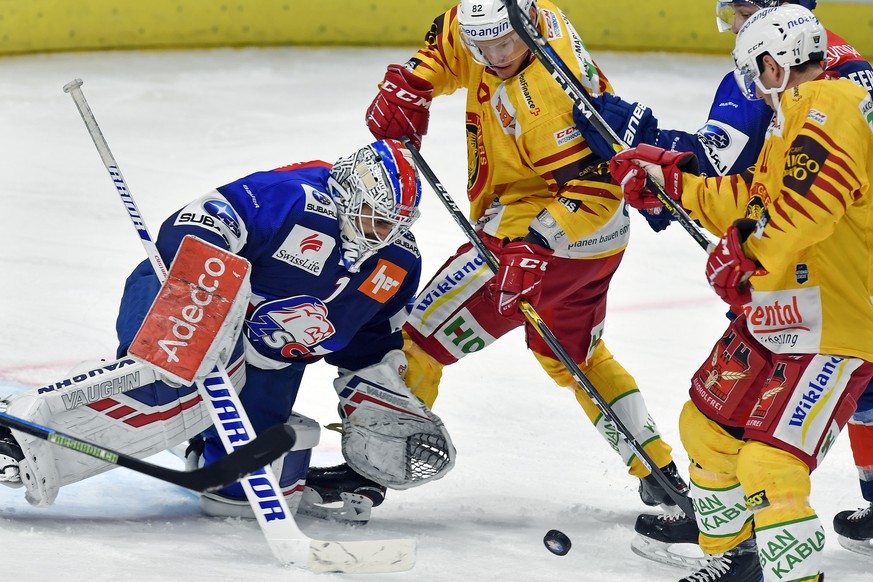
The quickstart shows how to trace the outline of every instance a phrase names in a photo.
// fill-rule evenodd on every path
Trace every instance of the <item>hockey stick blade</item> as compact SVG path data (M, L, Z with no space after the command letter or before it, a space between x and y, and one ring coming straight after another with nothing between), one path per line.
M14 430L34 436L65 448L70 449L169 483L199 492L203 492L221 488L234 483L243 477L271 463L292 448L297 437L290 426L283 424L272 427L257 437L216 462L192 471L175 470L156 465L68 435L5 413L0 413L0 424Z

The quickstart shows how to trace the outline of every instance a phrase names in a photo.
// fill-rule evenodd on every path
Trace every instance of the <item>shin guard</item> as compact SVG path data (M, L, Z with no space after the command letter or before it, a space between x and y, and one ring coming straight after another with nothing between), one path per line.
M633 378L613 357L602 341L598 341L587 361L579 365L581 370L646 452L659 467L667 466L672 460L670 446L663 440L656 424L649 414L645 401ZM556 360L535 353L537 360L558 385L571 388L576 399L598 431L629 468L630 474L641 478L650 474L647 468L637 459L611 421L604 417L582 388L576 384L566 367Z
M814 580L822 565L822 554L825 536L821 523L808 501L811 489L809 467L793 454L770 445L756 441L749 441L740 453L737 474L747 494L745 503L754 513L759 552L766 580Z
M692 401L687 401L681 412L679 422L682 442L691 460L689 472L691 482L690 495L694 504L700 535L699 543L707 554L719 554L731 549L752 535L752 512L746 507L743 489L737 476L737 462L745 442L732 436L718 424L705 416Z

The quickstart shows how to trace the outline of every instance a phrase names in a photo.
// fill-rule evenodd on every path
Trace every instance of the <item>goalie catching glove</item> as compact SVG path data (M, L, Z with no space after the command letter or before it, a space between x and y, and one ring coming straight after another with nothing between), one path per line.
M394 489L407 489L441 478L453 467L456 453L450 437L441 420L413 395L403 381L408 361L401 350L391 350L379 363L341 376L333 382L339 398L343 429L342 451L346 461L356 472L378 483Z

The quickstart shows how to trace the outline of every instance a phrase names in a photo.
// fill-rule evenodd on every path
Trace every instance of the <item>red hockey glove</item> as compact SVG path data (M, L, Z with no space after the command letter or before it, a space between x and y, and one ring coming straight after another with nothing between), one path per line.
M766 272L754 261L745 256L741 245L756 228L756 221L749 219L739 219L732 225L709 256L706 266L706 274L709 284L722 299L729 304L738 308L751 301L751 290L748 280L753 274L762 274Z
M499 257L500 267L490 284L496 299L496 308L499 315L509 318L518 312L518 304L523 298L533 303L538 299L541 290L539 284L547 268L549 259L553 253L552 250L524 240L510 241L504 238L503 245Z
M682 172L698 173L699 164L693 153L669 151L647 144L637 146L618 153L610 160L609 168L615 182L620 185L628 204L634 208L646 210L663 207L656 196L645 188L647 174L664 188L666 194L674 200L679 201L682 193Z
M378 139L399 139L405 136L409 137L416 148L420 147L421 139L427 132L429 120L429 107L432 99L433 87L431 83L418 77L400 65L393 64L388 66L387 72L376 97L368 109L366 115L366 123L373 136Z

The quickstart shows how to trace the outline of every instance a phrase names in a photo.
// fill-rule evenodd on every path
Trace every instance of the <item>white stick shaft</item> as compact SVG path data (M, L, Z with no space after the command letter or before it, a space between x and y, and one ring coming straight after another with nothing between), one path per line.
M306 567L309 541L299 529L294 521L273 471L268 467L241 480L247 498L274 554L285 563L293 562ZM207 403L210 416L226 451L230 452L255 438L255 432L224 367L216 367L205 380L196 382L201 398ZM64 91L71 94L92 139L146 250L156 274L162 283L167 279L167 271L134 200L81 89L82 81L78 78L64 86Z
M81 79L75 79L64 86L64 91L70 94L74 101L101 158L139 236L157 276L162 284L166 280L168 271L164 262L160 255L129 189L89 106L81 89L83 83Z

